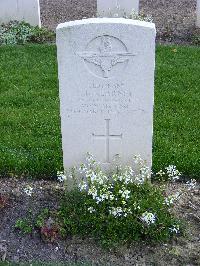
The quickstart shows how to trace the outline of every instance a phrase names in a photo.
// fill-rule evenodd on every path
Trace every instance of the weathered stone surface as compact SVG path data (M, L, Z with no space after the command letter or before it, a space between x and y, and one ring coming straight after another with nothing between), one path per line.
M0 3L0 23L6 23L12 20L16 20L21 21L23 20L29 23L34 26L41 26L40 15L40 9L39 0L1 0Z
M128 17L133 10L136 12L134 13L138 13L139 9L139 0L97 0L97 13L101 15L102 16L107 16L109 17L115 15L119 16L123 16L124 14Z
M92 153L102 165L106 169L110 169L112 165L112 161L116 155L120 156L122 164L129 164L132 160L133 154L140 154L151 166L152 150L153 99L154 97L154 71L155 49L155 26L151 23L136 21L120 18L116 19L106 18L94 18L60 24L57 28L57 42L59 77L61 114L62 138L63 147L64 165L65 169L79 164L84 161L86 152Z

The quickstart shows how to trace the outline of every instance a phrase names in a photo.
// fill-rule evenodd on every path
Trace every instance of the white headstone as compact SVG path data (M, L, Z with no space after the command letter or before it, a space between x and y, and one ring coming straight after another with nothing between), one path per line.
M196 26L200 28L200 0L197 0L197 5L196 14L197 12Z
M12 20L23 21L23 20L29 23L34 26L41 26L40 15L40 9L39 0L0 0L0 23L7 23Z
M124 14L127 16L129 16L133 10L137 14L139 11L139 0L97 0L97 11L98 15L102 16L111 17L114 15L115 16L123 16Z
M133 155L140 154L151 166L152 154L153 108L154 92L154 71L155 49L155 25L151 23L120 18L116 19L108 18L95 18L69 22L58 25L57 30L57 44L60 94L61 121L64 164L65 169L78 165L84 161L87 152L93 154L98 161L100 161L104 169L110 169L112 166L112 160L119 156L121 165L132 163Z

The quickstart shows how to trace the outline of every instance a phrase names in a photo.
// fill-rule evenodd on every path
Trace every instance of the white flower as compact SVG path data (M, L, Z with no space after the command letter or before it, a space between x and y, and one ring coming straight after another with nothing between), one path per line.
M93 207L89 207L88 210L90 213L94 213L96 211Z
M120 195L121 193L122 198L128 199L129 197L130 199L130 195L128 194L132 193L128 190L127 189L123 190L119 190Z
M144 212L140 218L141 220L149 225L155 223L156 219L156 218L155 214L154 214L150 212L146 212L148 211Z
M140 173L143 178L145 178L149 179L151 176L151 169L149 167L145 166L144 166L140 169Z
M92 183L96 180L97 180L97 175L93 172L90 178L90 179Z
M85 164L82 164L79 169L80 174L85 174L87 170L87 168Z
M62 172L57 172L57 178L59 182L63 182L67 180L67 179L66 175Z
M145 180L145 178L141 175L136 175L134 179L134 182L139 185L143 184Z
M195 189L196 185L197 185L197 181L195 179L191 179L191 180L186 182L186 185L189 191L190 190Z
M123 216L126 217L130 214L132 214L131 210L129 209L124 209L124 213Z
M96 199L96 203L98 204L103 201L102 200L101 198L97 196Z
M175 195L171 195L166 198L165 199L165 204L168 206L172 205L173 203L174 205L174 201L175 201L179 198L180 194L178 191Z
M170 197L165 198L165 203L168 207L169 206L173 204L175 199L174 198L173 196L168 196Z
M168 196L169 197L165 198L165 200L164 204L166 204L168 206L172 205L172 203L173 205L175 201L178 200L178 199L180 196L181 195L180 192L176 192L176 194Z
M120 217L122 216L126 217L130 214L132 214L131 210L130 208L126 208L122 209L121 207L112 207L109 211L109 213L115 217Z
M114 195L112 193L111 195L110 193L109 198L111 201L115 199Z
M134 170L130 167L127 168L128 176L134 176L135 173Z
M180 231L180 229L179 225L173 225L173 227L169 228L169 229L171 233L176 233L177 235Z
M97 162L95 160L93 155L89 153L87 153L86 161L89 168L93 167L97 165Z
M88 187L87 183L84 181L82 181L78 186L81 192L82 191L86 191Z
M140 207L136 202L133 204L134 210L138 210L136 209L140 210Z
M121 207L115 207L117 208L113 207L109 210L109 213L115 217L118 217L123 215L123 211Z
M148 167L144 165L141 165L140 170L139 168L139 173L138 175L134 175L132 178L136 184L140 185L144 183L145 181L146 180L151 178L151 169Z
M125 208L124 210L124 214L125 218L128 214L132 214L132 212L130 208Z
M28 187L24 188L24 192L29 196L31 196L33 191L33 188L30 186L26 186Z
M88 195L92 195L93 199L94 199L98 196L98 192L95 186L91 186L93 187L90 187L88 191Z
M123 180L123 176L122 175L116 176L118 175L114 175L113 178L116 182L118 180L122 182Z
M167 173L170 179L173 181L179 180L181 174L176 168L176 166L172 165L170 165L164 169L168 170L167 171Z
M97 203L103 202L105 200L111 200L111 201L115 199L113 194L111 193L113 192L107 191L104 189L100 191L99 196L95 187L91 188L93 189L89 189L88 194L91 195L92 195L93 199L95 199Z
M161 177L165 175L166 173L162 170L161 170L155 174L159 176Z
M130 167L127 167L125 172L123 176L121 176L118 178L119 180L124 182L126 184L132 183L133 181L134 174L134 170Z

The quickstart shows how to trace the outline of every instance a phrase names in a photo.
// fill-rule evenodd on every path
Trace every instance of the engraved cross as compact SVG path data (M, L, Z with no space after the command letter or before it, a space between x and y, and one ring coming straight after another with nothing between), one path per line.
M103 139L101 138L105 139L106 143L106 155L105 153L106 159L106 163L110 163L110 141L111 137L113 139L122 139L122 134L118 135L110 134L110 119L105 119L106 125L106 131L104 135L97 135L93 133L92 132L93 137L97 138L98 139Z

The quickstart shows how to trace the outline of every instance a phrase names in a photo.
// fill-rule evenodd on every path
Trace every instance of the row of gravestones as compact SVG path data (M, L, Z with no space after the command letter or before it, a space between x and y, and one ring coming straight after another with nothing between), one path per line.
M41 26L40 13L40 7L39 0L0 0L0 23L6 23L12 20L20 20L18 21L24 20L28 22L32 25L36 25ZM126 14L130 14L133 9L138 14L139 6L139 0L97 0L97 12L101 15L109 16L110 14L118 12L119 16L121 8L121 12L125 12ZM197 27L200 27L200 0L197 0L197 18L196 23ZM120 8L116 10L117 5Z
M1 0L0 3L0 23L6 23L10 21L11 20L16 20L20 21L23 20L30 23L30 24L34 26L36 25L41 26L40 13L40 5L39 0ZM97 9L99 14L108 16L109 15L117 12L120 13L120 9L127 14L128 14L132 13L131 12L133 8L137 14L138 11L139 5L139 0L131 0L133 1L127 0L120 1L114 0L97 0Z

